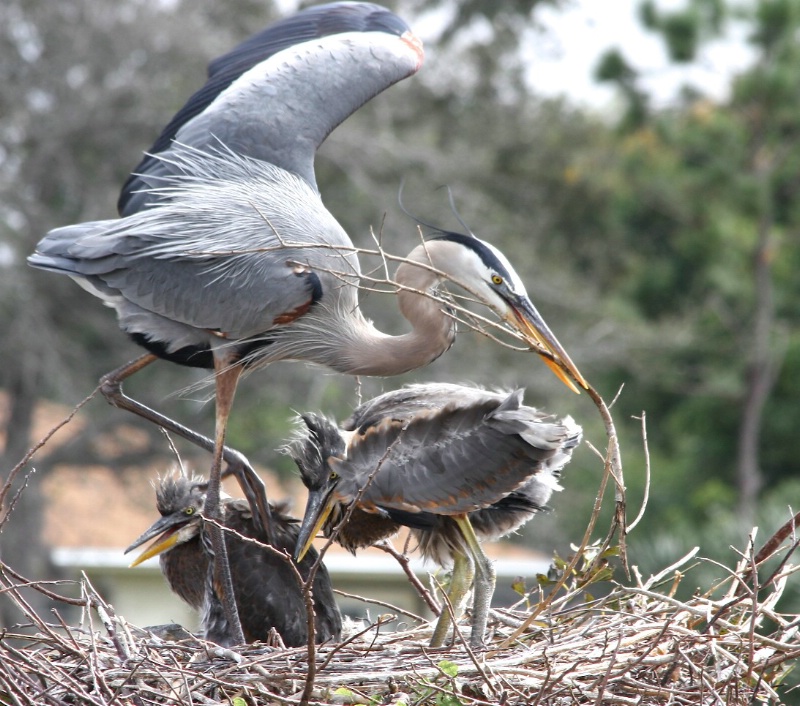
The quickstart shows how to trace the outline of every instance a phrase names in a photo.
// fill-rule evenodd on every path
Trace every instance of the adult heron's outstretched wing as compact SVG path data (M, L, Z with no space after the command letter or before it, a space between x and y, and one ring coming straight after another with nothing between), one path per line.
M423 58L421 45L404 21L383 7L367 3L338 2L311 8L269 26L210 64L208 81L171 120L124 185L117 205L120 215L130 215L155 201L148 188L159 185L159 177L171 173L170 160L156 159L153 155L170 152L174 141L204 150L223 144L237 153L261 159L298 174L316 190L313 162L316 149L336 126L375 95L418 70Z

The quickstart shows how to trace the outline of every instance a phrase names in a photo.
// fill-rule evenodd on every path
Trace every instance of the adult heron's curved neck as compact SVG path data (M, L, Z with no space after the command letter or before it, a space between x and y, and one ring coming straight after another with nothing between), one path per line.
M395 280L398 285L397 299L400 312L413 327L407 334L391 335L381 332L355 308L342 324L351 330L337 339L332 346L340 346L338 351L331 351L331 357L325 364L347 374L386 376L404 373L427 365L449 349L456 337L455 321L446 314L440 300L431 295L440 281L440 277L432 271L428 253L421 245L413 251L397 269Z

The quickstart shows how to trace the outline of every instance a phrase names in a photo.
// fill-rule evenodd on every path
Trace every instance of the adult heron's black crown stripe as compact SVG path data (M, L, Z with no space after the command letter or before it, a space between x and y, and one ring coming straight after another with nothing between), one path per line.
M342 519L349 504L356 501L349 522L339 528L337 540L351 551L392 535L399 524L410 526L424 555L442 564L455 563L449 599L457 610L475 577L472 646L481 647L494 585L494 570L480 547L480 539L496 539L518 529L546 505L553 491L561 488L557 480L581 438L581 428L569 417L559 420L522 403L522 390L504 394L460 385L435 383L410 386L378 397L360 406L341 429L322 415L303 414L304 428L288 448L310 493L294 556L301 559L320 528L329 536ZM443 611L430 645L442 645L450 625L448 611Z

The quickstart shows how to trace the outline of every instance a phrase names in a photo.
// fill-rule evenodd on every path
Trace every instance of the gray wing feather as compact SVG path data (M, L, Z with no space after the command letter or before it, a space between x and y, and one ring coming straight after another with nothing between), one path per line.
M412 46L398 37L382 32L352 32L328 36L291 47L258 64L238 78L203 111L178 130L175 142L205 151L221 143L234 152L268 162L300 176L315 190L314 159L316 150L334 128L366 102L390 86L416 72L421 64L421 56ZM151 165L140 180L152 188L158 187L176 170L169 159L172 148L163 153L167 158ZM131 215L158 200L152 191L145 190L132 196L125 205L122 215Z
M121 318L147 312L192 328L221 330L233 338L245 338L272 329L275 318L310 301L309 283L295 272L297 262L324 270L358 274L358 266L349 238L316 195L301 179L272 165L244 158L223 150L205 154L187 148L178 154L181 173L156 192L170 200L123 219L82 224L53 230L40 243L29 261L32 266L65 272L84 281L86 287L119 308ZM333 247L311 250L301 246L325 242Z
M581 438L582 430L569 416L557 423L562 427L560 434L561 441L553 455L539 464L539 470L517 489L498 502L469 513L468 517L476 534L481 541L494 540L516 531L530 520L540 511L546 508L553 492L562 489L558 481L563 468L570 459ZM451 562L453 553L465 551L464 538L457 526L449 518L440 517L434 531L418 530L413 531L423 556L445 566Z
M554 450L564 442L564 427L562 423L554 421L551 417L534 408L521 405L522 391L518 389L506 402L495 410L491 416L497 427L507 434L517 434L529 444L537 448ZM514 395L518 395L516 400L512 400Z
M386 418L403 421L409 420L418 414L427 410L435 410L451 404L465 406L471 404L478 404L483 401L495 400L498 404L507 397L507 393L502 393L487 391L480 388L448 383L425 383L408 385L402 388L382 394L360 405L342 425L346 431L362 431Z
M386 421L371 427L361 436L354 437L348 451L347 463L351 470L338 489L345 495L354 496L381 460L381 467L362 497L365 503L414 511L427 510L443 514L470 512L498 501L522 485L541 470L563 442L567 432L562 425L541 421L545 416L531 408L521 407L521 392L516 391L499 400L493 393L479 403L461 407L450 405L439 410L422 412L407 422ZM526 416L520 415L520 409L530 411Z

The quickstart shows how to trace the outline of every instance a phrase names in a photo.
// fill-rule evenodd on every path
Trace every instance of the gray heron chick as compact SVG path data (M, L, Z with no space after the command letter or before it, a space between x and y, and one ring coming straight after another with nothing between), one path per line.
M129 552L154 538L158 538L131 563L132 567L158 554L163 574L172 591L193 608L201 612L203 638L229 647L237 642L222 608L219 588L215 583L211 567L212 554L203 519L207 483L204 479L175 475L161 480L156 487L157 508L161 516L125 552ZM289 562L226 531L226 542L236 604L245 642L266 641L272 629L277 631L286 646L293 647L305 645L308 640L306 610L300 586ZM312 587L315 616L315 637L317 642L340 639L342 619L333 595L329 576L324 565L319 565ZM245 499L224 498L222 502L222 521L225 528L244 537L268 543L256 514ZM272 544L277 550L292 554L297 541L299 528L298 521L286 515L283 506L272 506L270 516L273 525ZM304 581L318 556L315 552L306 557L297 567Z
M295 556L301 559L320 528L329 535L343 517L348 506L355 501L351 521L339 528L338 541L352 551L390 535L400 524L411 527L423 555L442 565L453 564L453 576L448 597L457 615L473 581L474 596L471 646L482 647L496 575L479 542L494 540L518 529L546 505L553 491L560 489L558 478L580 440L581 430L570 417L559 420L522 403L522 390L504 394L452 384L420 384L382 395L359 407L340 431L333 422L319 415L303 414L306 430L288 447L310 492ZM449 611L443 610L431 641L432 648L443 645L451 624Z

